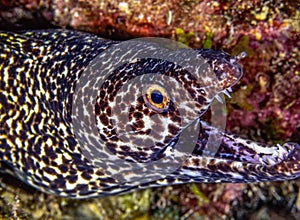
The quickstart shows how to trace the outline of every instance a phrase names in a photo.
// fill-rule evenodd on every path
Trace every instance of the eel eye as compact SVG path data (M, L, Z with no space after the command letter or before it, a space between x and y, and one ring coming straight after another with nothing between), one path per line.
M157 111L164 111L168 107L169 101L169 97L165 89L159 85L153 84L146 89L145 97L145 101L147 105Z
M164 98L160 91L153 91L151 94L151 99L155 104L159 104L163 103L163 100Z

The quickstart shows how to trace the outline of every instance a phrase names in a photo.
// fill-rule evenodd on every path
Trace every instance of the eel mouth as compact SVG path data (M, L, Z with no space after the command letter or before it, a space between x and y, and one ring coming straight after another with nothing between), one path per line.
M257 164L265 166L273 166L287 162L290 163L300 164L300 145L296 143L289 142L281 145L279 144L269 145L256 142L239 137L236 135L221 131L209 125L205 122L200 121L201 126L197 142L191 156L199 158L204 157L223 160L230 162L239 162L253 164Z
M242 138L218 129L201 120L202 115L192 123L198 124L199 126L197 139L195 145L187 147L184 151L190 156L194 158L203 158L218 159L227 161L230 163L235 161L244 163L259 164L265 166L272 166L286 162L291 162L300 163L300 145L296 143L288 143L272 145L263 144ZM155 160L171 154L170 152L179 150L180 151L183 149L178 149L177 144L180 139L181 131L178 136L174 137L164 149L154 156ZM228 87L215 96L216 100L223 105L224 101L220 95L223 94L230 98L231 98L232 87Z
M272 145L264 145L238 137L218 130L199 120L201 127L197 141L192 152L186 152L185 158L177 168L170 176L174 175L183 178L198 182L234 182L238 183L253 182L278 181L294 179L300 177L300 145L296 143L288 143ZM166 157L172 149L176 156L176 151L180 151L183 149L178 149L177 144L180 138L176 138L170 144L164 151ZM211 136L215 136L215 141L208 143ZM175 155L174 161L178 161Z

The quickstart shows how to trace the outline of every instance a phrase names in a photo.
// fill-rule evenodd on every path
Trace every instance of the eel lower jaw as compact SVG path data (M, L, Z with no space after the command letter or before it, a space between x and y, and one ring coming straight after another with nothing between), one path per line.
M287 143L282 146L285 147L285 145L288 149L286 150L289 150L289 153L288 153L286 158L284 159L287 161L298 161L300 164L300 145L296 143Z
M300 177L300 148L299 144L287 143L288 148L292 148L279 163L267 164L261 161L260 162L254 161L228 159L217 156L216 157L191 154L177 170L175 175L182 176L202 182L226 182L239 183L256 182L277 181L292 180Z

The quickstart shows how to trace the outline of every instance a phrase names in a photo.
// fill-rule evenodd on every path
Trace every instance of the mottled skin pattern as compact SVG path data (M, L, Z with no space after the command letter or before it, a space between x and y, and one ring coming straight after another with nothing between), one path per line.
M208 50L195 50L214 71L215 78L209 78L205 72L201 72L200 80L178 65L168 61L150 58L139 59L126 63L109 75L97 75L105 81L100 88L92 114L94 119L93 124L98 130L101 141L96 149L83 149L73 129L72 112L77 111L72 102L76 85L83 72L93 59L111 46L119 43L88 34L71 31L53 30L17 33L0 32L0 154L1 170L12 174L36 188L45 192L67 197L82 198L117 194L143 188L191 182L250 182L284 180L300 177L300 152L298 144L288 143L282 145L266 146L220 131L198 119L209 107L214 98L220 99L219 93L227 94L242 75L242 71L236 59L223 52ZM172 78L172 89L166 92L164 83L155 83L146 87L144 96L135 95L135 87L130 87L120 92L120 88L125 86L129 81L148 72L155 72L158 81L162 82L164 76ZM155 172L151 173L150 177L139 176L135 169L145 169L142 165L152 161L158 161L162 158L167 158L167 161L179 161L178 167L163 175L159 172L154 180ZM182 124L200 124L200 129L195 146L185 146L193 150L189 154L182 147L177 147L179 135L186 129ZM208 138L212 134L219 137L220 143L216 152L211 152L206 145ZM131 162L132 166L122 167L109 158L112 154L117 158ZM159 90L163 96L162 103L154 103L151 96L153 90ZM175 103L181 98L179 90L188 91L190 99L180 103ZM133 97L134 105L121 102L128 93ZM163 163L154 163L146 169L168 169L168 164L164 167L157 167ZM190 117L182 117L178 108L181 104L184 112ZM94 151L99 155L89 155L96 159L87 158L86 155ZM126 126L130 127L133 133L126 133ZM86 97L79 97L79 104ZM117 171L118 175L112 175L112 170ZM114 112L123 112L115 116ZM151 128L155 123L155 131ZM126 124L122 117L127 118ZM193 110L189 107L193 103Z

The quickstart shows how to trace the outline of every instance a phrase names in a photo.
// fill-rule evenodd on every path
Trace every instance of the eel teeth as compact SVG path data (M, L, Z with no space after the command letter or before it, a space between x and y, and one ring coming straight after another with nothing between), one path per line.
M232 98L232 95L231 97L230 93L228 89L226 91L226 88L223 92L228 98Z
M242 51L242 52L234 57L238 60L240 60L244 58L248 55L247 54L245 51Z
M215 97L220 103L224 104L224 102L221 96L220 97L218 93Z

